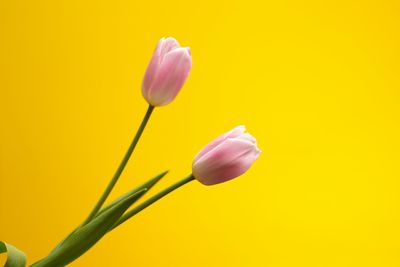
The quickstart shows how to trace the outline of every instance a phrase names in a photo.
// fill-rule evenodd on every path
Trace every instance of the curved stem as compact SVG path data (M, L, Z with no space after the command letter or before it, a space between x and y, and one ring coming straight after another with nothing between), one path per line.
M166 195L178 188L195 179L193 175L191 173L190 175L181 180L169 187L158 193L134 208L130 211L123 215L117 222L109 231L113 230L115 228L138 213Z
M119 166L102 195L93 209L89 215L84 222L83 225L87 223L93 219L101 208L117 182L121 174L130 158L130 157L136 146L142 134L151 115L154 109L154 106L149 105L148 109L134 138L126 153Z

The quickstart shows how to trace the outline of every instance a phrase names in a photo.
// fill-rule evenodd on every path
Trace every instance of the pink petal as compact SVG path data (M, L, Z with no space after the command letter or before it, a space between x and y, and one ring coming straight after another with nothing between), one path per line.
M165 38L163 38L158 42L157 46L154 51L151 59L147 68L142 84L142 93L145 99L148 99L148 93L155 78L158 71L160 59L161 59L161 50L164 44L165 40Z
M248 133L244 133L234 138L239 139L246 140L252 142L254 144L256 144L256 140L253 136Z
M177 40L171 37L168 37L163 40L160 51L161 59L160 64L163 59L164 56L171 51L177 49L175 48L179 48L180 46Z
M143 80L142 87L142 93L145 99L149 101L149 93L156 78L162 61L165 55L169 52L175 49L180 47L180 46L177 40L171 37L166 38L161 38L157 45L156 49L154 51L151 59L148 66Z
M157 76L152 85L150 91L149 89L148 97L152 102L151 104L159 106L167 104L173 100L176 96L180 90L184 83L187 78L190 71L192 62L191 57L186 48L177 48L167 53L164 58L158 71Z
M203 148L195 157L194 161L196 161L202 157L203 155L207 153L218 145L224 140L227 138L239 136L240 134L244 133L246 129L245 126L241 125L239 126L238 126L228 132L221 135L215 139L210 143Z

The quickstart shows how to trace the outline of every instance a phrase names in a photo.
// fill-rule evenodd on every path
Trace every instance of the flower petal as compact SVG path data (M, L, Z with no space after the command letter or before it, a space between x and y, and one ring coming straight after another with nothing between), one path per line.
M163 49L165 45L165 38L161 38L157 45L157 46L154 51L151 59L147 68L142 84L142 93L145 99L148 100L149 91L156 76L158 71L161 59L161 52Z
M166 54L158 70L157 76L152 85L148 93L148 97L151 101L150 104L157 106L165 105L172 101L176 96L180 90L184 83L187 78L191 68L192 62L190 54L186 48L176 48Z
M245 132L246 128L245 126L241 125L239 126L238 126L228 132L221 135L215 139L203 148L195 157L194 161L195 161L199 160L202 156L214 148L227 138L235 137Z
M172 37L168 37L164 39L160 50L161 59L160 64L163 59L164 56L171 51L177 49L175 48L179 48L180 46L177 40Z

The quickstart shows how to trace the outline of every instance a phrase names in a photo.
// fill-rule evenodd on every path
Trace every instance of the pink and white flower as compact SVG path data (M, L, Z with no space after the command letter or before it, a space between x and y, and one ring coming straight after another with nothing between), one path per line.
M159 42L154 52L144 77L142 85L142 94L149 104L153 106L161 106L166 105L173 101L179 92L188 77L192 64L192 59L189 47L181 47L177 41L171 37L166 38L162 38Z
M203 148L196 156L193 162L192 167L193 176L202 183L206 185L211 185L224 182L232 179L242 174L248 170L253 163L259 156L261 152L257 146L256 139L250 134L245 132L246 128L243 126L239 126L220 136Z

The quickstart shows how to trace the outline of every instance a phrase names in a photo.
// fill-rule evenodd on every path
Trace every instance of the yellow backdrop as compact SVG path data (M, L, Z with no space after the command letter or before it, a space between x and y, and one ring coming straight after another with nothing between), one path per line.
M140 90L141 80L156 43L162 36L173 36L192 49L193 69L183 90L171 105L156 110L131 161L112 195L115 197L163 170L170 169L170 173L149 195L172 183L190 172L192 158L208 141L239 124L245 124L258 141L263 154L247 174L229 183L209 187L193 182L170 195L110 234L71 266L169 266L173 267L274 266L400 266L399 168L400 130L400 53L400 5L398 1L179 1L7 1L0 2L0 124L0 238L24 250L30 263L44 256L64 236L85 218L117 167L146 109Z

